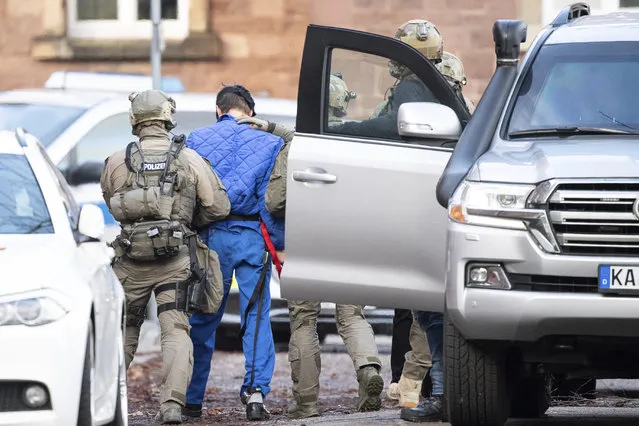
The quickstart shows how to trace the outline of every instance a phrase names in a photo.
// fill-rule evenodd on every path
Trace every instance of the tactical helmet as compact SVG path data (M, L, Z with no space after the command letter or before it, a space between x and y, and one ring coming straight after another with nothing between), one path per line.
M441 62L435 65L438 70L451 82L460 86L460 87L467 84L467 79L465 75L462 61L455 55L451 53L447 52L443 52L442 58Z
M176 105L174 100L164 92L159 90L148 90L141 92L134 92L129 95L131 105L129 113L130 117L130 124L134 127L143 122L155 120L164 121L167 131L172 129L176 126L173 116L176 110Z
M434 24L426 20L417 19L407 21L398 28L395 34L395 38L400 40L418 50L428 59L434 63L440 62L442 58L443 48L443 39L440 32ZM405 71L405 67L399 64L394 61L390 61L390 72L393 77L397 78L401 78Z
M358 95L354 92L349 90L340 73L330 74L329 97L329 114L332 112L335 116L340 117L346 116L349 101L355 99Z

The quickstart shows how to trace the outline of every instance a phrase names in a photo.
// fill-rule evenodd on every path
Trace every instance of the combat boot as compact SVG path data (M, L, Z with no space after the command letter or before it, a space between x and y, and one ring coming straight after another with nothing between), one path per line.
M182 424L182 407L179 403L172 401L167 401L169 402L161 403L160 410L156 416L155 420L160 424Z
M258 387L249 391L249 396L247 400L246 409L246 413L248 421L254 421L267 420L270 416L270 414L264 405L263 396L262 392Z
M293 419L301 419L320 416L320 414L316 403L300 404L295 403L288 407L288 418Z
M444 414L444 410L443 395L437 395L428 398L419 406L416 408L402 408L400 416L402 420L413 422L430 422L443 420Z
M373 366L366 366L361 368L357 372L357 377L359 385L358 411L378 411L381 407L381 402L380 395L383 389L384 384L383 379L379 373L377 368Z
M399 397L399 403L400 407L412 408L416 408L419 403L420 393L422 385L422 381L410 379L403 375L402 375L398 383Z

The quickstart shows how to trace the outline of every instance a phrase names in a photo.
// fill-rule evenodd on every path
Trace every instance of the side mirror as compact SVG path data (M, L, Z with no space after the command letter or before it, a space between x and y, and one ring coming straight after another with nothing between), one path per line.
M399 135L404 136L423 138L445 140L454 140L458 139L462 131L461 123L455 112L449 107L438 103L422 102L409 102L401 104L398 113L397 125Z
M65 176L69 185L74 186L90 183L99 183L104 166L104 162L98 162L88 161L76 167L71 167L66 171Z
M80 211L78 227L78 232L81 234L94 240L101 240L105 232L105 224L103 212L99 207L93 204L84 204Z

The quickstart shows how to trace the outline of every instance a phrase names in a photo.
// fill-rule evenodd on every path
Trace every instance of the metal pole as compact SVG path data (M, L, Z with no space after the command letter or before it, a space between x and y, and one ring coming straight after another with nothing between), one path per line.
M150 5L150 14L152 25L152 38L150 52L151 59L152 81L153 90L161 90L161 58L162 52L160 35L161 9L161 0L151 0ZM159 321L157 313L157 303L154 296L154 293L152 293L147 306L147 319L154 322L158 322Z
M151 0L150 5L150 14L152 25L151 59L152 79L153 89L157 90L161 89L161 58L162 52L160 34L161 10L161 0Z

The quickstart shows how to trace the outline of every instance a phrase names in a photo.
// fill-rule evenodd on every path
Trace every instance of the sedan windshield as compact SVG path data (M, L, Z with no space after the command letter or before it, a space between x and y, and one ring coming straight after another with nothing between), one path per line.
M37 180L25 156L10 154L0 154L0 204L0 234L53 233L52 222Z
M636 110L639 103L639 85L636 80L639 73L639 42L598 42L594 43L573 43L543 46L528 72L518 93L508 128L508 135L512 137L539 136L567 136L581 134L639 134L639 115Z
M84 108L54 105L5 103L0 105L0 130L13 130L18 127L22 127L30 133L37 137L44 146L48 146L57 136L77 119L86 109Z

